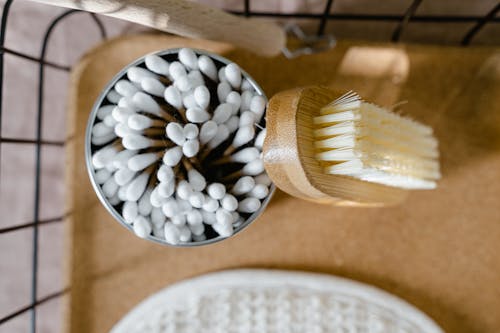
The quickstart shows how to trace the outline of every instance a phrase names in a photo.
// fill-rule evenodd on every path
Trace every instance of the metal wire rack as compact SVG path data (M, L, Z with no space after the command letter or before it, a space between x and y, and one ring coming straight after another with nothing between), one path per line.
M35 155L35 162L34 192L25 194L34 198L33 220L28 222L10 225L0 229L0 235L7 234L24 229L32 229L32 240L30 292L30 303L18 309L14 309L8 314L0 318L0 326L19 316L30 313L30 332L35 333L37 329L37 307L53 299L60 297L68 292L69 287L38 299L39 261L39 230L47 225L61 222L65 220L65 215L44 219L40 219L41 185L41 166L42 146L52 146L64 149L65 141L56 141L44 140L42 134L42 124L44 113L44 97L46 90L44 77L46 67L65 72L70 72L71 66L59 64L46 59L47 51L52 33L63 20L73 15L90 15L98 29L103 40L107 38L107 32L98 15L74 10L65 11L50 22L43 36L40 53L36 55L31 55L11 49L5 45L5 40L10 8L15 0L8 0L4 3L0 29L0 174L1 172L1 149L3 144L29 145L34 147ZM496 17L500 10L500 2L482 16L468 16L446 15L433 16L425 15L416 15L417 10L424 0L413 0L410 5L402 15L361 14L331 13L333 0L326 0L323 11L317 14L305 13L287 13L256 11L251 10L251 0L243 0L243 11L232 11L235 15L277 18L284 19L312 19L317 20L317 28L316 33L319 37L324 34L327 24L332 21L362 21L395 22L396 26L392 32L391 41L396 42L400 41L403 31L413 22L440 23L471 23L472 26L461 39L461 45L468 46L486 24L500 24L500 17ZM1 134L2 126L4 79L4 54L25 59L38 64L37 87L36 95L37 99L36 107L33 111L33 116L36 120L36 134L34 139L18 137L7 137ZM9 274L7 271L1 274Z

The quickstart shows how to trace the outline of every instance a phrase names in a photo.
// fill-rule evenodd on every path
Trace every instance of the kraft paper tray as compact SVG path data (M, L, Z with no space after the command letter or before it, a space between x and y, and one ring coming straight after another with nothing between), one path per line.
M68 162L67 167L68 203L71 213L68 230L71 242L68 252L71 293L67 330L76 333L105 332L143 298L173 282L207 272L236 267L267 267L325 272L369 283L402 297L428 314L448 332L500 332L500 99L500 51L490 48L454 48L342 42L329 52L288 60L283 57L261 58L224 44L151 34L125 37L109 41L90 51L74 69L70 89ZM278 191L263 216L246 230L232 239L205 247L181 249L161 246L139 239L115 222L100 203L89 182L84 159L84 130L92 104L107 81L129 62L151 51L182 46L204 49L218 53L238 63L256 79L269 97L284 89L315 84L330 86L339 91L355 90L368 100L383 105L391 105L405 100L404 113L433 126L440 143L443 178L436 191L412 193L404 205L390 208L342 208L318 205L290 197Z

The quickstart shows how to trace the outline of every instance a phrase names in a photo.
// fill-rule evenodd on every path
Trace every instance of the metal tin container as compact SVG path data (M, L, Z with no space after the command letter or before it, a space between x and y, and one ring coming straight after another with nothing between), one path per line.
M87 123L85 142L85 155L87 168L92 185L97 195L101 202L111 215L123 226L133 232L133 226L127 223L122 216L109 201L104 194L102 189L95 179L95 170L92 164L92 155L96 149L91 142L92 129L95 122L98 109L102 106L106 105L105 99L110 90L112 89L117 81L125 77L128 69L135 66L144 66L145 59L146 55L131 63L124 68L108 83L99 96L94 104ZM266 207L275 191L275 185L271 183L268 196L262 201L260 209L252 214L240 225L235 229L232 236L228 237L223 237L219 236L197 242L193 241L185 243L171 244L162 239L149 234L145 239L161 244L179 247L191 247L211 244L232 237L249 225L260 216ZM222 56L202 50L192 49L198 55L206 55L216 62L226 65L232 62ZM241 69L242 77L248 80L258 94L262 96L266 101L268 100L262 89L248 73ZM167 58L178 54L180 48L174 48L152 53L162 57Z

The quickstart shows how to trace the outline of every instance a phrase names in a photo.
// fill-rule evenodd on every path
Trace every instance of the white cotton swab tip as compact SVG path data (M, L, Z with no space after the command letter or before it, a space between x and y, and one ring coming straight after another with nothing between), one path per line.
M244 145L252 140L255 136L255 130L254 126L248 125L249 126L240 127L236 133L232 143L232 146L236 148L241 146Z
M198 68L198 59L194 51L188 48L181 48L183 49L179 50L178 55L179 60L183 65L192 70L197 70Z
M109 198L113 197L117 192L119 187L115 180L114 181L114 177L110 177L102 186L102 190L106 197Z
M214 81L216 81L218 77L217 74L217 70L215 65L212 59L209 57L205 55L201 55L198 59L198 66L201 72L207 76Z
M259 123L264 113L266 107L266 103L265 99L261 96L260 95L256 95L251 99L250 106L250 111L252 111L256 116L256 121Z
M232 214L228 211L223 208L219 208L216 212L216 217L217 223L224 225L231 225L232 223Z
M199 85L201 86L196 87L193 92L194 98L198 106L203 109L206 109L210 103L210 93L207 87L203 85Z
M189 198L189 203L195 208L202 208L204 201L204 195L200 192L192 192Z
M147 216L151 213L153 208L150 201L150 197L152 192L152 188L148 188L138 202L138 208L139 214L144 215L142 216Z
M140 84L141 80L145 78L150 77L157 78L157 75L153 73L146 69L139 67L132 67L127 70L127 76L130 81Z
M169 198L174 194L175 190L175 183L174 181L171 181L167 182L160 182L160 184L158 184L157 189L159 195L164 198Z
M172 218L173 216L177 215L179 211L179 207L177 202L175 199L171 199L167 201L161 206L163 212L168 218Z
M210 120L206 122L201 126L201 127L199 136L201 144L205 144L215 137L218 131L218 127L217 123L211 120Z
M166 134L168 138L178 145L181 146L185 143L186 140L183 128L179 123L171 122L166 126Z
M127 185L126 196L128 201L137 201L143 194L146 188L148 179L149 179L150 174L146 171L141 174L134 179Z
M264 129L260 131L255 140L254 145L256 147L260 149L261 151L263 148L263 147L267 130L265 127Z
M170 85L165 89L164 93L164 97L165 101L177 109L181 109L183 105L183 102L182 97L180 92L174 85Z
M193 140L188 140L183 144L182 149L184 155L189 158L196 156L196 155L199 151L200 145L199 146L199 141L195 139L191 139Z
M223 103L225 102L227 97L231 91L231 86L226 82L221 82L217 87L217 94L219 102L219 103Z
M186 214L186 219L188 224L191 225L193 225L202 224L203 220L203 219L202 215L200 211L195 209L190 211Z
M248 163L260 157L260 150L254 147L249 147L241 150L235 153L230 157L231 161L239 163Z
M166 217L163 213L161 209L162 208L158 208L154 207L156 208L151 209L151 222L153 223L154 227L163 227L163 226L166 221Z
M123 107L117 106L112 110L111 114L113 118L117 121L121 123L123 123L128 120L129 117L136 114L136 111L127 107Z
M208 224L206 225L211 225L215 223L216 223L215 210L213 211L215 212L209 212L205 210L202 210L201 212L203 219L203 223Z
M272 183L272 182L268 175L265 172L259 175L254 177L255 182L258 184L262 184L266 186L270 186Z
M137 131L140 131L150 127L153 125L153 120L146 116L139 114L134 114L129 117L128 118L127 123L129 127L130 128Z
M150 94L160 97L164 97L165 86L157 79L150 77L146 77L148 78L144 78L141 82L141 85L142 89Z
M100 169L103 168L110 163L111 163L114 158L118 153L119 152L118 148L117 148L113 146L107 146L102 148L93 154L92 159L92 164L96 169Z
M138 214L138 207L137 202L130 201L126 201L123 205L122 210L122 215L126 223L131 224L133 223Z
M186 139L194 139L198 136L199 132L199 131L198 127L195 124L189 123L185 125L184 124L183 133Z
M191 240L191 236L192 236L190 228L187 226L185 225L179 228L179 240L182 242L188 242Z
M226 189L224 185L220 183L213 183L208 186L207 191L210 197L216 200L219 200L223 198L226 193Z
M186 75L185 76L181 76L176 79L174 83L175 87L176 87L182 92L186 92L190 91L193 87L194 85L191 79Z
M154 207L159 208L167 202L167 198L162 197L158 192L158 187L155 187L152 191L150 195L150 202L153 208Z
M228 81L231 85L235 89L240 87L242 78L241 75L241 71L238 65L234 63L229 63L225 68L224 74Z
M265 171L263 161L259 158L247 164L242 168L242 172L244 175L255 176L260 174Z
M114 87L116 91L117 92L121 95L123 96L132 97L135 93L139 91L139 89L133 84L129 81L124 79L120 79L122 80L117 81Z
M240 98L241 96L241 103L240 107L242 111L249 110L250 108L251 100L253 97L254 96L252 92L247 90L246 90L242 92Z
M150 235L152 230L152 226L149 220L146 218L140 215L138 215L133 222L133 228L134 232L138 237L142 238L146 238Z
M214 212L219 208L219 202L215 199L209 196L205 196L205 199L202 208L205 211L213 213Z
M96 182L100 185L104 184L111 176L111 172L104 168L97 171L94 176Z
M203 123L209 120L210 118L210 114L206 111L200 108L196 107L192 108L187 109L186 113L186 117L190 122L195 123Z
M231 192L235 195L238 196L247 193L252 190L255 185L255 181L252 177L248 176L243 176L235 183L233 187Z
M104 105L106 106L101 106L98 110L96 114L96 116L99 120L103 120L104 118L110 114L115 107L115 105Z
M151 146L151 141L150 139L138 134L128 134L123 136L122 141L123 146L127 149L134 150L138 150L147 148Z
M188 172L188 180L190 184L195 191L199 192L205 189L206 185L206 181L203 175L195 169L190 169Z
M222 199L221 200L221 207L230 212L235 211L238 207L238 202L236 198L233 195L226 193Z
M169 67L169 73L173 80L177 80L181 77L186 76L187 74L185 67L179 62L177 61L175 61L171 63Z
M139 154L132 157L128 160L128 168L133 171L140 171L146 168L156 162L160 157L157 153L145 153L143 154Z
M162 165L161 165L157 172L157 177L160 182L168 182L172 181L175 177L175 175L173 170L171 167L164 164Z
M115 181L119 186L123 186L127 184L133 179L136 174L136 172L132 170L130 170L127 166L116 171L113 176L115 180Z
M212 149L216 148L218 146L228 138L230 134L229 129L223 124L219 124L217 130L217 134L208 142L208 146Z
M214 121L219 124L221 124L227 121L232 115L232 107L230 104L226 103L221 103L223 104L218 105L214 112L212 119Z
M178 214L172 217L171 218L171 222L178 227L181 227L185 225L186 223L186 218L184 214Z
M240 118L237 116L233 115L224 123L228 129L230 133L232 133L236 131L239 127Z
M185 180L181 180L177 186L177 196L182 199L187 201L193 192L193 190L190 184Z
M182 148L178 146L174 147L166 150L163 158L163 162L168 166L173 167L177 165L180 161L183 155Z
M169 244L175 245L179 243L180 241L180 233L177 227L177 226L170 222L166 222L164 227L164 231L165 239Z
M159 56L155 55L147 55L145 58L145 63L147 68L151 71L157 74L168 76L169 72L169 66L168 62Z
M232 107L232 114L234 115L238 114L238 110L240 109L241 103L241 98L238 92L234 91L233 91L229 93L226 98L226 103L230 104Z
M259 199L264 199L269 193L269 189L266 185L262 184L256 184L254 188L247 194L250 196Z
M251 197L248 197L239 202L238 207L238 211L242 213L253 213L259 210L261 203L259 199Z

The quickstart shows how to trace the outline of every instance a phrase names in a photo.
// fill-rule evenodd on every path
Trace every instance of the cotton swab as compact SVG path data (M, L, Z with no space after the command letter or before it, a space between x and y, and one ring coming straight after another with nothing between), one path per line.
M169 74L169 65L167 61L166 61L162 58L156 55L149 55L145 57L145 64L148 69L153 72L164 76L168 76Z
M216 81L218 77L217 70L215 65L212 59L205 55L201 55L198 59L198 66L201 72L214 81Z

